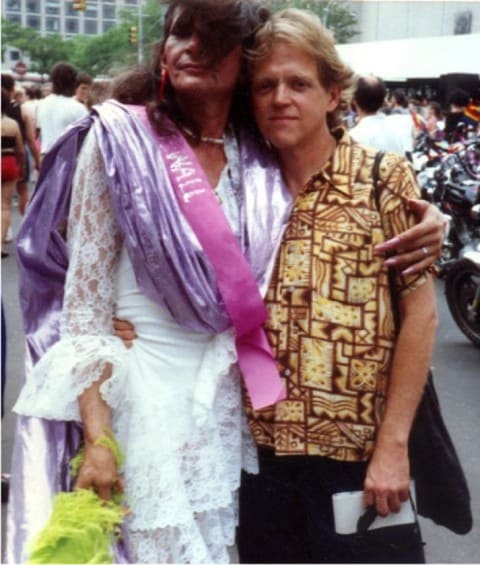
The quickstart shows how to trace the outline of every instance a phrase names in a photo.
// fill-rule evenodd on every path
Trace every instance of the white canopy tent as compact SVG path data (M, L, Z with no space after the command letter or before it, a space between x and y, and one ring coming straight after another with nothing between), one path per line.
M418 78L438 78L443 75L454 73L460 73L480 75L480 34L461 35L380 41L338 45L338 50L343 60L358 74L373 74L387 81L399 81Z

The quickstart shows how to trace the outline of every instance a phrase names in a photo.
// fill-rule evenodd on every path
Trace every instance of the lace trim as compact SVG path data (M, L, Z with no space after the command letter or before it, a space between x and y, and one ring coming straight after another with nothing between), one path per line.
M122 404L127 370L127 350L120 339L113 336L80 336L60 340L40 359L31 372L13 409L18 414L56 420L73 420L80 421L78 398L85 390L101 377L108 363L112 368L110 378L103 383L100 389L103 398L113 408L117 408Z

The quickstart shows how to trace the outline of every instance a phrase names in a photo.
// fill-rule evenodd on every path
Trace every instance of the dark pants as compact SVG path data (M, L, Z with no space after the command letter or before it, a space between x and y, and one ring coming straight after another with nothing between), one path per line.
M345 463L317 456L294 456L280 457L267 450L261 449L259 453L260 461L260 475L243 474L240 495L240 522L237 542L241 563L425 563L423 545L418 525L414 524L395 528L387 528L362 535L344 536L335 533L331 498L335 492L362 490L367 463Z

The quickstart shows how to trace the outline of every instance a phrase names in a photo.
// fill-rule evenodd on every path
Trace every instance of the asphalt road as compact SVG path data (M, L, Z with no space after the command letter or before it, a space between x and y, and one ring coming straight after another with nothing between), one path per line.
M459 536L442 527L437 526L428 520L420 519L426 546L427 562L432 563L480 563L480 557L480 353L480 349L473 346L456 327L447 309L443 293L443 282L437 281L436 289L440 322L433 362L436 385L445 418L463 464L470 486L475 524L471 532L464 536ZM2 471L9 472L14 420L10 410L17 396L24 378L23 364L24 348L18 301L16 264L11 243L7 248L12 251L10 257L2 260L2 296L5 308L7 324L7 384L5 394L5 414L2 424ZM14 228L18 223L18 216L14 214ZM2 546L4 538L3 526L5 522L2 518ZM3 519L6 505L2 505Z

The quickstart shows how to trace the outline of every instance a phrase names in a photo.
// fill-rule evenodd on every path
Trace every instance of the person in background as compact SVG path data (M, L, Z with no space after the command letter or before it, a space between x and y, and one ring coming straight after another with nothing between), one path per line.
M23 108L33 121L34 128L36 135L37 140L38 138L38 134L36 121L39 101L42 99L42 90L39 86L35 85L25 87L26 99L23 104Z
M53 89L52 82L49 80L43 83L42 82L41 90L42 94L42 98L44 98L51 94L52 92L52 87Z
M400 89L394 89L392 93L391 92L389 107L390 105L390 115L399 114L404 115L408 114L408 100L406 94Z
M16 86L14 90L13 98L12 102L21 105L25 102L26 98L26 93L24 88L20 86Z
M39 171L40 163L40 157L36 141L36 134L34 122L28 112L20 104L13 102L13 98L15 89L15 82L12 76L7 74L2 74L2 87L9 91L10 103L5 109L5 113L16 121L19 125L22 136L22 140L25 148L24 173L22 177L17 181L16 189L18 196L18 208L21 215L24 215L29 199L29 195L30 163L29 154L33 159L35 170Z
M50 79L52 83L52 93L41 100L38 106L37 117L37 126L40 132L41 150L42 155L46 153L51 146L65 129L69 125L86 115L88 111L84 104L75 99L74 96L77 78L77 69L68 63L60 62L53 67L50 74Z
M466 115L467 107L469 107L470 101L470 96L468 92L461 88L456 88L450 94L448 102L448 111L445 116L445 124L444 128L445 138L450 144L459 141L468 136L468 130L473 125L470 118ZM480 119L480 115L477 108L477 120Z
M86 104L89 109L96 104L101 103L108 99L112 96L112 81L106 80L95 80L89 88L87 100Z
M39 134L37 126L37 116L38 104L42 97L42 92L40 87L36 85L30 85L25 87L25 100L22 105L22 110L29 118L32 122L32 126L35 136L35 143L38 155L40 155L40 145ZM32 171L29 178L29 193L30 191L30 187L36 182L38 171L37 169ZM33 157L30 150L27 145L28 158L31 163Z
M437 102L430 102L427 108L426 121L425 119L428 136L435 141L441 141L444 136L444 126L443 115L441 105Z
M370 75L357 77L354 87L353 98L352 103L356 111L358 118L357 123L350 131L351 137L364 145L385 151L390 151L402 155L404 154L404 146L402 138L397 132L385 114L381 110L385 104L386 92L386 87L384 82L378 77Z
M1 212L2 258L8 257L8 252L3 249L3 244L7 242L7 234L10 227L12 198L18 181L24 175L25 157L25 151L20 129L17 121L7 116L6 111L9 107L10 103L10 93L4 88L2 88L1 140Z
M423 118L426 119L428 112L428 107L430 103L430 101L427 95L422 95L421 98L420 104L419 111Z
M402 151L401 154L405 156L410 156L413 151L415 132L415 126L408 108L408 100L404 92L400 89L395 89L392 93L390 101L390 112L388 118L390 127L394 129L401 140Z
M466 122L468 127L470 127L472 131L478 135L480 132L480 88L478 88L476 93L470 99L469 103L466 108L464 113Z
M89 93L93 83L93 79L88 74L80 71L77 75L76 82L74 98L79 102L85 105L89 104L88 103L89 97Z
M268 313L266 331L287 390L286 398L263 410L254 410L246 395L246 408L251 431L259 448L260 474L244 474L241 491L238 548L241 563L408 563L425 561L418 523L406 527L400 535L385 527L374 540L361 534L337 535L334 528L332 495L339 492L363 491L364 503L382 516L397 512L409 498L410 481L407 439L426 379L437 324L433 282L425 271L403 277L397 270L393 286L389 287L388 266L374 254L375 243L392 237L415 222L406 205L406 199L419 196L414 174L405 158L386 152L381 160L377 189L372 181L376 150L357 145L339 125L341 110L347 102L353 72L338 58L333 37L312 12L289 9L274 14L258 32L251 53L251 85L254 114L261 134L278 152L282 173L295 202L266 298ZM393 303L398 302L401 320L397 337Z
M413 135L415 140L419 135L426 133L426 127L425 120L423 116L420 111L421 108L420 101L414 98L410 98L408 101L408 109L413 122L414 131Z

